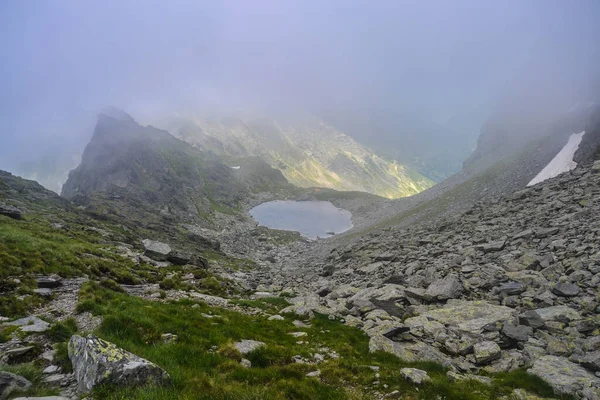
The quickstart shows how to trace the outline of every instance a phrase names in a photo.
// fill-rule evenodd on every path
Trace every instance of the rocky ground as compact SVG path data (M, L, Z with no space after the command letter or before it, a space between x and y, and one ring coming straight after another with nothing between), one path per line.
M96 384L107 383L124 386L153 382L171 386L170 369L156 367L153 356L168 364L169 360L159 349L181 337L181 346L199 346L203 357L218 352L226 361L226 372L244 367L259 375L260 351L288 348L284 355L266 353L283 366L294 363L298 376L329 384L343 374L356 374L368 381L367 398L462 398L423 394L427 389L439 394L441 385L477 382L484 398L536 398L517 390L508 397L496 391L500 374L525 371L550 383L556 394L583 399L600 398L600 161L494 201L481 202L462 213L418 225L376 229L365 235L344 235L326 240L306 241L294 234L257 227L251 220L228 214L220 215L213 231L192 223L178 226L181 236L140 237L125 228L96 221L97 227L61 200L30 186L19 187L7 177L9 201L0 208L14 241L31 239L19 237L30 228L43 231L33 239L49 245L75 244L40 258L63 276L36 273L38 259L28 253L21 263L22 276L11 275L22 255L0 253L0 261L13 263L3 276L2 290L16 290L10 301L37 299L27 317L0 322L2 364L11 367L0 373L0 399L36 388L36 395L47 393L75 399L92 390L97 399ZM182 309L207 321L235 320L236 328L212 321L199 334L216 335L232 331L207 355L205 343L195 343L180 332L200 328L177 321L169 332L145 325L162 323L169 313ZM353 339L352 328L359 328L368 336L368 353L357 356L355 350L327 335L341 321L347 329L337 332ZM96 336L100 332L131 347L133 342L123 339L133 323L147 342L135 346L146 359ZM28 375L10 366L32 362L43 369L43 376ZM340 199L338 205L347 204L357 215L361 205L356 199ZM378 358L381 352L396 355L404 364ZM342 363L368 363L361 373ZM259 324L253 334L246 333L239 324ZM44 199L58 208L36 209ZM70 270L56 264L54 257L69 263ZM399 379L414 386L394 389ZM192 243L203 249L200 258L193 250ZM421 362L433 362L446 368L429 367ZM140 308L156 314L153 322ZM59 222L49 212L63 213ZM71 251L79 258L73 259L62 254ZM282 336L272 336L271 331L281 329ZM310 354L301 351L312 345ZM127 396L107 391L112 396Z
M371 349L391 352L406 360L430 360L448 365L460 373L492 373L524 368L548 381L557 391L586 399L597 399L600 393L600 161L591 166L583 167L494 202L479 203L463 214L428 225L384 229L348 243L337 244L320 265L310 254L320 254L315 248L322 245L314 242L280 263L281 272L265 290L290 289L303 294L293 300L293 310L311 310L344 318L347 324L361 327L371 338Z

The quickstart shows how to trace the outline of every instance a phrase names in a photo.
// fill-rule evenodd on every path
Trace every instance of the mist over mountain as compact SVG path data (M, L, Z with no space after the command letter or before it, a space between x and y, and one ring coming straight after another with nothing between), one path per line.
M0 6L0 43L4 56L0 78L0 120L3 142L0 152L0 167L41 178L47 170L62 170L65 160L79 156L92 133L97 113L107 105L115 105L142 121L157 114L176 113L234 114L250 110L274 119L283 111L307 113L318 117L384 157L409 166L436 182L456 172L475 144L480 128L494 115L502 113L507 104L518 104L522 114L554 114L559 102L563 109L595 97L598 89L598 2L582 0L573 5L558 1L531 1L483 2L467 0L444 3L382 1L375 5L359 2L279 2L264 0L248 3L232 1L178 1L166 3L150 0L141 5L132 1L83 2L67 1L49 3L5 2Z

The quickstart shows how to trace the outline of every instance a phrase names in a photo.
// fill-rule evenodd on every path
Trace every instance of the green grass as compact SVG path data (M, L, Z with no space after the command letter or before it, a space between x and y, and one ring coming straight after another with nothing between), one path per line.
M446 378L446 369L434 363L407 363L387 353L368 353L368 337L363 332L317 314L310 328L295 328L288 317L282 321L268 321L265 316L251 316L186 300L166 303L147 301L110 290L94 283L87 283L81 291L79 309L84 309L103 316L103 323L96 333L101 337L160 365L173 377L173 384L167 387L121 388L108 385L95 389L95 396L104 399L360 399L372 398L374 390L389 392L399 389L407 399L461 399L472 400L495 399L511 393L513 387L522 387L544 396L551 397L548 385L522 371L498 375L491 387L472 381L453 383ZM239 354L231 349L232 343L244 339L261 340L268 345L245 356L254 366L248 369L239 366ZM427 370L433 381L417 389L401 377L399 371L405 365ZM326 354L333 351L340 355L338 359L331 358L319 365L293 363L292 357L298 355L310 359L314 353ZM261 299L251 303L254 307L260 303L278 308L284 305L281 299ZM178 334L176 343L163 343L160 338L163 333ZM308 333L300 345L289 333L301 330ZM320 379L305 377L306 373L318 369L322 371ZM369 366L379 366L379 379ZM213 318L206 318L201 314L212 314Z
M31 382L32 386L30 390L22 392L17 392L13 393L16 397L35 396L47 396L58 395L59 390L45 387L42 382L43 378L43 368L33 363L24 363L26 364L21 364L9 366L0 366L0 371L10 372L23 377Z

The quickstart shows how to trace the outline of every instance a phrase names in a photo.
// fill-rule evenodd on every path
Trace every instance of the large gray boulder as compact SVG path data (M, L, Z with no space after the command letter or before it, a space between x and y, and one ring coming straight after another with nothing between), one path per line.
M72 364L80 393L88 393L97 385L103 383L109 383L124 386L163 385L169 384L171 379L167 372L153 363L118 347L114 344L89 334L86 338L73 334L68 346L68 354Z
M144 255L154 260L159 261L167 261L168 256L172 251L171 247L168 244L148 239L144 239L142 242L145 250Z
M29 389L32 384L28 380L21 376L12 373L0 371L0 400L4 400L8 398L10 394L16 391L25 391Z
M432 283L427 289L425 295L429 297L433 300L444 301L442 300L454 299L458 298L462 293L464 289L462 283L453 275L449 275L443 279L437 280Z
M592 391L595 395L600 396L600 379L582 367L562 357L548 355L536 359L532 368L527 371L541 378L550 384L556 392L581 397L577 394L587 389Z

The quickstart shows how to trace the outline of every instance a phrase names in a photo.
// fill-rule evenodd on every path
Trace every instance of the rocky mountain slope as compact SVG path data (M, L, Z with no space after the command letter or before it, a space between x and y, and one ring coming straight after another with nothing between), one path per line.
M281 287L310 288L310 292L295 301L295 307L304 307L323 313L343 316L348 324L362 327L370 337L370 349L388 351L406 360L433 361L453 366L459 373L487 372L495 373L522 368L547 380L558 393L565 393L583 399L593 399L600 395L599 361L600 297L600 160L543 183L517 192L497 201L478 203L465 213L436 223L405 228L390 228L372 233L349 244L334 248L323 264L307 262L304 254L297 257L298 266L287 270L274 284Z
M362 191L389 198L395 198L413 195L431 186L435 183L409 167L385 159L366 148L355 140L319 119L310 116L270 119L251 116L247 117L197 118L174 118L157 123L181 139L203 150L234 157L247 156L260 157L273 167L279 169L292 184L302 187L321 187L349 191Z
M0 171L0 397L60 395L59 399L238 399L488 399L559 398L596 399L600 394L599 359L600 237L600 161L593 162L599 135L595 119L588 122L576 169L531 187L522 189L564 138L546 141L529 157L502 161L504 168L485 169L454 186L383 225L326 240L306 241L295 234L258 227L245 213L253 203L279 198L326 199L353 211L360 227L387 206L390 211L397 202L363 194L295 188L262 160L207 154L159 129L141 126L123 113L102 116L80 166L71 174L62 198L32 182ZM518 165L531 167L519 172Z

